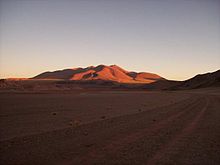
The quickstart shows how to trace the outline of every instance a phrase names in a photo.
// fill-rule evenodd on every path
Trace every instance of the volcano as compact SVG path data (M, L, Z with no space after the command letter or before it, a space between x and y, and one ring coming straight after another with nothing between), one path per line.
M100 65L96 66L91 66L84 68L78 68L59 70L51 72L45 72L38 75L32 78L33 79L54 80L71 80L80 81L95 80L112 81L122 83L151 83L159 80L163 80L164 78L156 74L152 73L142 72L138 72L128 71L116 65L112 65L108 66L104 65Z

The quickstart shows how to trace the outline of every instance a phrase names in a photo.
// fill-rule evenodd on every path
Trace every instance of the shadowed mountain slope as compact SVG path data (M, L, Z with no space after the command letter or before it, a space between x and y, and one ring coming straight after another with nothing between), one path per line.
M161 80L148 84L143 87L146 89L153 89L151 90L158 89L165 89L169 90L170 89L174 90L185 89L193 89L211 87L220 87L220 70L218 70L216 71L211 73L199 74L195 76L194 77L184 81L177 81L165 80Z
M197 88L212 87L218 87L216 86L220 87L220 70L217 70L217 71L210 73L196 75L196 76L192 78L182 82L182 83L175 87L178 88L186 88L193 89Z

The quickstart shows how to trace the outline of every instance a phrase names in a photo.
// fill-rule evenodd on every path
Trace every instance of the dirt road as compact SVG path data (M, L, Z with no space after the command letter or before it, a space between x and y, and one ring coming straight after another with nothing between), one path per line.
M88 122L78 126L47 130L42 132L34 132L29 130L27 134L19 134L15 131L2 138L0 145L1 164L70 164L68 165L85 164L139 164L143 165L150 164L199 164L220 164L220 95L218 92L214 94L205 92L174 92L173 97L167 100L165 99L170 93L167 94L159 93L148 96L151 94L142 93L140 98L144 98L139 102L131 102L140 94L120 94L121 100L129 100L132 104L130 109L128 104L124 103L123 111L117 115L109 115L105 118L97 120L93 118ZM157 101L149 107L143 108L139 111L133 109L139 105L156 98L161 98L161 103L160 107ZM124 102L112 103L116 110L111 113L119 111ZM6 113L0 117L6 121ZM109 96L106 96L105 105L107 105ZM112 94L111 99L120 96ZM97 111L95 115L100 116L100 112ZM126 114L126 108L130 110ZM160 97L158 95L164 95Z

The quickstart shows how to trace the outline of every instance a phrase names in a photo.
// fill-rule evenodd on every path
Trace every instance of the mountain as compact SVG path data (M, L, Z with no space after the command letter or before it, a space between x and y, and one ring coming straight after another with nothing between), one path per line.
M127 71L120 67L116 65L112 65L108 66L104 65L100 65L96 66L91 66L84 68L77 68L61 70L50 72L45 72L38 75L32 78L33 79L51 79L72 80L79 81L94 80L98 80L111 81L123 83L151 83L160 80L165 79L160 76L156 74L143 72L137 73L139 72L131 72Z
M209 73L201 74L199 74L195 76L194 77L184 81L180 81L164 80L166 79L161 80L148 84L144 86L144 89L158 90L174 90L189 89L193 89L211 87L220 87L220 70L217 70L217 71Z

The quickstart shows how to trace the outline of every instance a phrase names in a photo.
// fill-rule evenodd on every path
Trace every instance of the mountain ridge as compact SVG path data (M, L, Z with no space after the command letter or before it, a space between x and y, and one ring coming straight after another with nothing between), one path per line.
M101 89L110 90L184 90L206 88L210 88L220 87L220 70L215 71L197 75L189 79L183 81L179 81L169 80L161 78L156 80L153 78L153 82L149 84L149 80L153 77L149 77L149 74L144 72L130 72L122 69L119 73L108 72L112 70L103 66L96 67L92 66L86 68L68 69L61 70L52 72L45 72L39 75L41 77L33 78L18 78L0 79L0 90L16 90L20 91L27 90L39 91L44 90L52 91L61 90L67 91L66 90L74 91L72 90L103 90ZM106 75L104 70L103 72L103 68L106 68L108 74L111 74L114 79L114 75L123 74L129 75L129 81L126 79L123 79L127 81L119 82L111 79L105 80L101 77ZM138 82L138 80L146 76L142 74L148 74L147 81ZM97 74L96 71L98 71L98 76L95 75L96 79L89 79L92 74ZM152 72L150 75L156 76ZM48 78L48 74L52 77ZM61 79L54 79L56 78L63 78ZM95 70L91 70L92 67ZM73 77L73 71L75 74ZM101 70L102 74L99 73ZM84 77L85 80L81 79Z

